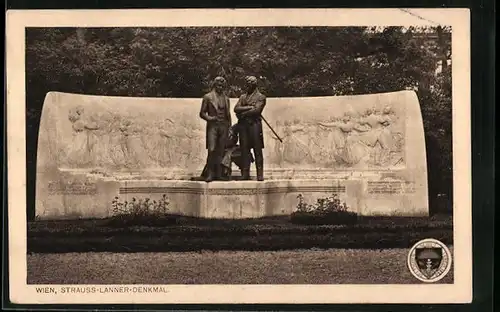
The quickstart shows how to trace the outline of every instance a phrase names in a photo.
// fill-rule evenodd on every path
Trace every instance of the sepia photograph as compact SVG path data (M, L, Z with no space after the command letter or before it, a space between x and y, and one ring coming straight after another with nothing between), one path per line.
M68 22L27 25L17 31L20 50L13 51L24 63L24 85L15 85L24 103L16 129L23 128L22 155L15 163L23 167L24 193L18 193L26 207L15 207L21 226L13 230L21 235L24 248L15 254L25 257L21 284L42 301L86 302L86 296L101 296L105 302L125 302L128 297L151 295L172 303L175 286L239 287L263 285L334 285L352 290L369 285L420 287L423 295L431 284L442 285L450 294L432 300L453 299L453 287L460 284L463 302L471 288L469 178L463 178L471 168L467 160L458 163L457 146L471 147L466 136L456 133L457 114L468 114L468 98L457 100L455 92L468 92L467 66L456 67L457 56L467 44L468 27L455 29L457 24L468 24L468 14L417 18L405 10L391 10L397 23L382 23L384 14L376 13L372 24L357 24L366 12L353 13L351 24L306 23L284 24L278 17L269 25L247 23L259 10L235 10L225 22L197 25L186 10L167 12L189 17L183 24L148 24L145 12L143 25L122 20L114 24ZM463 195L461 217L457 214L457 195ZM414 288L399 288L400 293L419 292ZM239 13L246 16L240 24L233 22ZM184 295L191 303L197 300L193 294ZM233 300L250 300L239 293ZM162 10L150 19L161 20Z

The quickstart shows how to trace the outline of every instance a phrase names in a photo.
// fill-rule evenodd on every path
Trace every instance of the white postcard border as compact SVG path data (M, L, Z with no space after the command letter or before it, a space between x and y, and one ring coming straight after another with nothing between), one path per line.
M314 303L467 303L472 301L472 225L471 180L470 65L470 11L466 9L177 9L167 10L7 10L6 30L7 86L8 171L9 261L10 299L14 303L27 304L42 303L49 304L60 303L73 304L96 303ZM388 26L433 25L452 25L453 149L454 181L454 284L370 285L162 285L167 293L147 293L131 292L99 294L40 294L34 289L43 285L27 285L27 252L25 110L25 27L109 27L228 26ZM103 287L105 285L77 285ZM56 288L63 285L45 285ZM132 288L138 285L120 285Z

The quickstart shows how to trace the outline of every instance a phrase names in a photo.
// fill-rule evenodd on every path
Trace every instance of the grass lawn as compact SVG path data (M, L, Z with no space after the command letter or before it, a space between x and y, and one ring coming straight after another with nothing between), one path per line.
M367 249L396 248L408 248L418 240L426 238L438 239L449 245L453 245L453 231L452 216L443 215L430 217L360 217L355 225L303 225L290 223L288 216L272 217L256 219L231 220L217 219L204 219L189 217L176 217L173 224L170 219L160 220L151 220L140 223L136 223L113 219L54 221L36 221L28 223L28 252L41 253L94 252L181 252L211 250L234 250L263 251L319 248L324 249L332 248Z
M358 249L328 249L322 250L267 251L252 252L244 251L145 253L77 253L55 254L36 254L28 255L28 284L34 284L397 284L422 283L411 275L406 265L406 259L409 249L362 250ZM449 273L438 283L453 283L453 266Z

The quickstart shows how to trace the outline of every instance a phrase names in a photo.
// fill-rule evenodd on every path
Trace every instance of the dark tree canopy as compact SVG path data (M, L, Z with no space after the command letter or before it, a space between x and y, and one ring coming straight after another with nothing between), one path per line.
M34 171L38 124L44 97L48 91L55 91L102 95L162 97L200 97L209 89L211 80L218 75L223 75L229 83L229 96L239 97L245 74L260 77L261 88L268 97L296 96L346 95L395 91L410 89L416 90L421 104L426 137L431 210L448 210L452 199L451 67L448 62L451 58L451 30L446 27L411 28L395 27L376 28L362 27L193 27L192 28L29 28L26 33L26 65L28 156L29 165ZM443 193L450 200L445 206L438 203Z

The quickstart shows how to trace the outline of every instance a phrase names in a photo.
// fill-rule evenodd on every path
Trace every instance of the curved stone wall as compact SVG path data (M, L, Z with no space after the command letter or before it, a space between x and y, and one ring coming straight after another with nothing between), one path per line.
M110 97L49 92L46 97L41 117L37 157L37 213L40 217L109 216L108 194L118 195L125 184L158 181L174 185L179 180L186 180L200 174L206 159L204 121L197 117L202 99ZM268 98L263 115L284 141L280 143L264 124L265 148L264 152L266 183L293 179L295 184L302 180L318 180L318 184L328 185L348 181L355 182L357 190L345 195L352 208L362 214L388 214L417 215L428 214L426 154L422 119L418 99L413 91L351 96L327 97ZM289 209L266 208L262 214L289 213ZM199 211L209 211L206 202L202 208L185 208L197 215L204 215ZM194 189L207 189L208 185L190 186ZM216 183L218 188L231 188L226 184ZM79 208L78 201L89 201ZM231 110L236 103L236 99L231 99ZM108 185L107 191L99 188Z

